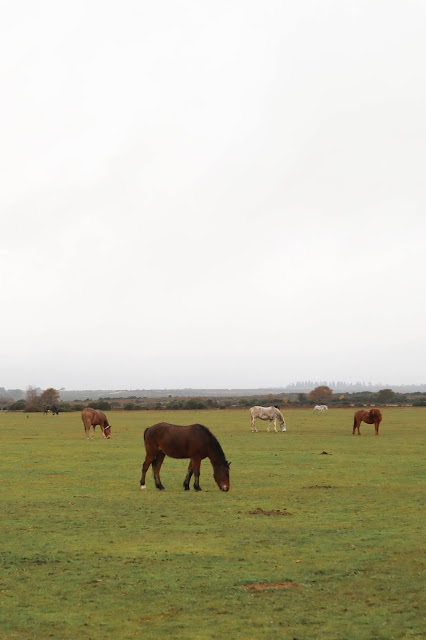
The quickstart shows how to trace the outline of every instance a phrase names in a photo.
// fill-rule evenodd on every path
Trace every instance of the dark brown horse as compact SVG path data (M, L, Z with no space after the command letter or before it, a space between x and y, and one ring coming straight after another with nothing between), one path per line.
M382 419L382 415L380 410L376 408L373 408L369 410L359 410L355 412L354 416L353 431L353 436L357 428L358 432L358 435L361 435L360 430L360 425L362 421L368 424L375 424L375 435L379 435L379 426Z
M183 485L185 490L189 490L190 479L194 473L194 487L195 491L201 491L199 481L201 461L205 458L209 458L213 467L213 476L221 491L228 491L230 487L229 472L229 466L221 446L215 436L205 426L198 424L183 426L174 425L162 422L145 429L144 436L146 455L142 468L142 474L140 482L142 490L146 489L145 480L146 473L152 462L155 485L160 490L164 489L160 479L160 469L166 455L177 459L190 458L188 469Z
M93 439L95 434L95 426L100 425L102 433L104 438L111 439L111 427L106 416L102 411L91 408L86 408L82 410L81 416L84 426L86 436L86 440L90 438L90 428L93 427Z

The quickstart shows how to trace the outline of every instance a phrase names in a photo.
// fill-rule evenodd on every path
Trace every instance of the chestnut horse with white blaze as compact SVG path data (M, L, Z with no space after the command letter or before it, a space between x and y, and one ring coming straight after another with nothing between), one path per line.
M353 431L353 436L358 429L358 435L361 435L360 430L360 425L362 421L368 424L375 424L375 436L379 435L379 426L382 419L382 415L380 410L376 408L373 408L369 410L359 410L355 412L354 416Z
M147 428L144 433L144 441L146 452L146 456L142 466L142 473L140 484L142 490L146 489L145 479L148 468L152 463L155 485L160 491L164 489L160 477L160 470L166 455L177 459L191 458L183 485L185 490L189 490L189 485L192 475L194 475L194 490L201 491L199 483L201 461L208 456L213 467L213 476L219 488L226 493L230 487L229 470L230 464L226 459L220 443L206 426L199 424L180 426L162 422Z
M93 426L93 439L95 434L95 426L100 426L102 433L104 438L109 439L111 438L111 427L106 416L102 411L91 408L86 408L82 410L81 416L84 426L86 436L86 440L90 438L90 430Z

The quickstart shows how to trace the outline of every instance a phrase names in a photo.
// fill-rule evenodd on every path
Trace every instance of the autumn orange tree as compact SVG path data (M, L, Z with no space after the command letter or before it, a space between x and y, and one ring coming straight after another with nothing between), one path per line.
M308 395L308 399L312 402L316 404L325 404L330 401L333 397L333 392L331 388L325 385L317 387L311 391Z
M44 408L54 406L59 402L60 396L59 392L53 388L48 388L41 394L40 399L41 403Z

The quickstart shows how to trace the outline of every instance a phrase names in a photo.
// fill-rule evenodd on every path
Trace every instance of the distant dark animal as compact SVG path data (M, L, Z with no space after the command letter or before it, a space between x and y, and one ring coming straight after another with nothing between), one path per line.
M93 439L95 434L95 426L99 425L101 429L104 438L111 439L111 427L106 416L102 411L91 408L86 408L82 410L81 416L84 426L85 431L86 439L90 439L90 428L93 427Z
M256 419L268 420L267 431L269 432L270 427L274 422L274 431L277 432L277 428L276 424L278 419L280 424L282 432L286 432L286 425L285 420L281 412L278 407L274 406L266 407L254 406L249 409L251 421L251 432L258 432L255 423Z
M144 433L144 440L146 452L146 456L142 466L142 474L140 482L142 490L146 489L145 478L148 468L152 463L155 484L158 489L164 489L160 479L160 469L166 455L177 459L190 458L187 474L183 483L184 489L189 491L189 484L194 473L194 488L197 492L202 490L199 484L200 468L201 461L208 456L213 467L213 476L217 484L222 491L228 491L230 487L229 472L230 465L227 461L221 446L215 436L205 426L198 424L183 426L174 425L162 422L147 428Z
M52 415L59 415L59 409L55 406L45 406L44 409L43 413L44 415L48 414L49 411L51 411Z
M379 435L379 426L382 419L382 415L380 410L376 408L373 408L369 410L359 410L355 412L354 416L353 431L353 436L358 429L358 435L361 435L360 430L360 425L362 421L368 424L375 424L375 436Z

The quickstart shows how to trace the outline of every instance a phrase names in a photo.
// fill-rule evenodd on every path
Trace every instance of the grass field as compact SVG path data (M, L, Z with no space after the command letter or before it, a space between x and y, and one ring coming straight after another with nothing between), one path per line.
M251 434L247 410L107 413L113 427L111 441L102 440L98 426L95 440L86 441L79 414L52 415L0 413L1 465L1 639L37 640L70 638L87 640L139 638L341 640L423 638L422 611L422 451L426 409L384 409L380 437L374 437L374 426L361 424L362 437L352 436L352 410L330 410L325 414L313 415L311 410L286 410L287 433L266 433L266 423L259 423L259 433ZM210 461L202 462L200 482L203 492L182 491L187 462L166 458L160 475L167 491L156 490L149 470L146 492L139 491L144 428L162 419L179 424L202 422L216 434L231 465L231 492L221 493L213 480Z

